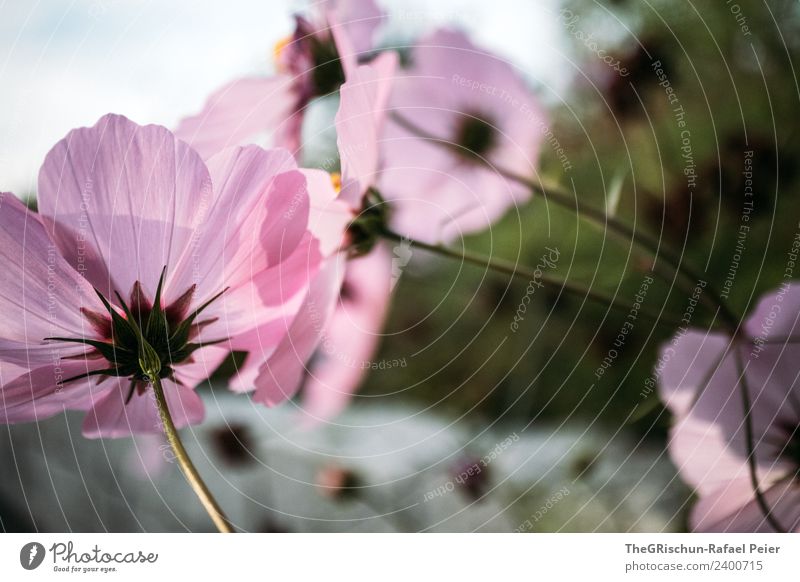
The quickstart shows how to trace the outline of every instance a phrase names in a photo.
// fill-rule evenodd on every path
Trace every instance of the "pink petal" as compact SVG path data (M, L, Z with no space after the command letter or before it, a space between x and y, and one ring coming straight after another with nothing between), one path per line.
M385 246L375 248L369 255L348 262L344 285L349 289L347 297L340 297L335 311L326 329L320 348L319 360L311 364L311 372L304 387L302 407L305 414L315 421L331 419L342 411L372 365L374 355L377 350L391 295L392 277L392 257Z
M290 196L283 192L275 194L275 180L278 175L295 169L296 165L291 155L283 149L265 150L256 146L228 148L207 161L214 186L213 197L203 201L202 220L197 224L193 245L179 260L173 272L170 283L176 292L197 283L197 297L211 296L227 286L231 286L250 279L246 260L252 256L260 261L258 269L271 267L263 250L274 241L261 240L261 227L268 213L279 213L282 200ZM288 238L298 243L304 229L302 207L297 214L298 224ZM231 279L231 270L243 266L245 271L236 279ZM281 237L284 233L264 233Z
M302 241L291 255L277 265L254 277L253 284L258 290L258 294L262 302L269 306L283 306L300 292L305 292L318 270L322 257L319 247L319 241L307 232Z
M345 33L352 47L353 55L363 55L374 48L374 43L377 29L381 26L385 19L385 12L372 0L329 0L323 9L327 11L329 20L332 14L338 26L332 29L335 35L340 28Z
M739 478L720 487L712 494L703 497L693 508L690 521L693 530L704 532L738 532L742 533L759 532L775 532L755 498L754 491L748 478ZM773 485L764 491L764 498L771 513L784 530L791 532L800 532L800 486L790 477Z
M175 376L184 386L195 387L210 377L228 356L229 352L227 348L216 345L209 345L194 352L191 357L191 361L182 363L175 367Z
M294 120L300 118L297 89L293 80L285 75L266 78L242 78L224 86L211 95L200 113L182 120L175 132L178 137L191 145L206 159L228 147L242 145L252 141L261 134L268 133L273 135L272 145L290 148L291 152L299 142L299 127Z
M441 153L441 148L415 140L418 144L418 155L428 154L427 161L384 168L380 176L381 189L388 184L405 184L407 189L402 197L398 197L397 185L391 187L389 191L382 189L392 208L391 225L394 231L411 238L433 244L450 243L470 234L488 228L506 213L509 207L516 205L514 189L508 181L477 166L460 165L457 161ZM447 157L438 169L434 160ZM424 192L430 195L410 194L412 192Z
M797 365L800 358L800 344L777 345L769 345L760 353L758 358L753 358L744 346L739 348L742 353L743 364L746 368L748 392L750 396L755 438L773 441L786 431L789 427L793 428L800 425L800 370ZM768 453L768 459L776 456L779 449L774 448Z
M345 28L340 23L334 13L329 13L327 19L340 61L340 64L347 78L356 70L358 63L359 55Z
M326 324L335 306L342 280L343 268L341 257L337 255L327 260L312 284L308 296L293 322L286 336L278 346L273 354L261 368L255 382L256 390L254 400L273 406L293 396L298 389L306 369L305 364L311 356L322 336Z
M741 395L740 372L730 353L709 377L709 381L685 413L679 412L670 443L670 453L683 478L702 493L713 491L723 482L739 477L746 470L745 460L747 456L746 432ZM748 364L746 373L748 393L752 409L753 442L760 479L771 473L787 471L789 463L779 454L784 444L786 426L797 426L800 412L788 398L787 392L791 387L767 380L772 366L767 358ZM678 408L687 404L685 399Z
M88 438L114 438L127 437L133 434L149 433L160 434L164 432L152 387L140 395L136 389L129 403L124 403L128 393L128 380L113 378L114 388L107 394L96 401L93 408L87 412L83 425L83 435ZM162 381L168 409L177 428L201 422L204 417L204 409L202 401L195 391L178 385L167 379Z
M205 300L224 289L229 289L207 309L205 317L218 317L218 321L206 330L208 339L213 340L236 335L279 316L283 309L282 302L295 293L302 292L316 272L320 255L308 232L309 198L304 175L297 170L290 154L284 150L267 151L254 146L226 150L209 160L209 167L219 193L207 209L204 223L197 229L194 250L182 258L170 283L171 289L187 289L192 283L197 285L196 298Z
M770 339L777 340L789 338L800 338L800 285L796 282L786 282L776 290L763 296L759 301L757 307L748 318L745 328L751 337L763 340Z
M223 345L232 350L242 349L242 344L250 343L240 339L254 334L260 339L265 334L272 336L277 324L288 321L296 314L322 259L318 249L318 241L308 236L308 241L298 248L291 258L270 269L263 271L247 283L224 295L218 301L218 305L209 307L208 316L217 319L204 327L194 340L200 342L215 342L222 338L229 338ZM288 325L284 325L283 330L285 335Z
M280 174L275 177L272 188L269 193L268 210L265 222L261 226L262 230L261 234L267 259L270 264L276 264L285 258L291 255L307 231L310 202L305 176L300 171L293 171Z
M659 382L661 398L677 417L670 442L670 454L684 479L703 495L710 494L726 482L749 475L746 460L749 450L741 391L746 388L751 408L752 442L760 479L791 470L790 464L783 454L782 450L793 429L800 423L800 385L797 381L796 361L800 354L800 345L767 345L758 354L745 342L731 343L726 336L698 331L690 331L678 336L662 348L655 374ZM741 363L737 364L735 353L739 355Z
M60 413L67 409L84 410L90 406L93 398L105 388L95 388L91 380L85 379L65 381L91 371L107 367L105 360L63 360L42 366L12 379L4 374L2 390L0 390L0 422L11 423L40 420Z
M301 170L306 177L310 199L309 229L315 238L319 240L320 245L319 249L323 256L327 257L339 249L345 237L346 230L354 215L348 204L338 198L332 184L330 174L321 170Z
M216 319L211 324L203 328L197 339L206 342L216 341L222 338L233 338L254 328L270 324L273 320L285 318L295 313L301 300L318 270L322 259L318 249L318 241L309 236L306 243L302 244L290 258L274 267L254 274L252 278L227 292L208 308L207 317Z
M312 254L298 251L295 258L281 263L282 271L274 278L272 283L264 285L273 290L273 303L282 305L283 309L280 313L276 311L274 318L256 327L232 337L227 344L231 350L243 351L249 353L230 382L231 389L237 392L249 391L253 389L260 369L290 332L295 317L304 307L307 300L306 295L309 282L309 258ZM318 241L309 237L309 243L313 246L313 260L317 263L322 260L322 255L316 250ZM283 290L299 290L302 282L304 292L287 297L282 295ZM339 239L343 235L339 231Z
M231 350L248 352L246 358L230 381L230 388L237 392L252 390L259 369L286 335L295 316L301 307L322 257L318 249L319 242L308 234L291 258L262 273L253 281L250 290L251 295L258 296L260 301L272 308L267 311L259 310L260 317L253 317L255 311L246 305L247 292L242 290L225 304L225 316L218 322L203 330L200 340L212 341L215 335L231 338L222 345ZM243 313L242 327L247 324L248 329L235 333L226 324L234 313ZM241 301L245 301L244 308L234 306Z
M685 414L697 398L703 388L702 384L708 382L715 370L722 362L722 358L729 343L729 338L723 335L695 330L690 330L677 336L662 346L655 368L654 376L658 381L660 397L674 414Z
M325 175L327 190L321 191L318 173L295 171L292 157L283 150L266 151L251 147L225 151L209 161L212 173L223 189L218 202L211 211L208 230L209 240L200 244L208 249L202 258L206 263L200 270L205 273L219 273L221 278L206 277L201 286L210 294L214 287L230 287L207 314L220 319L203 329L198 340L207 341L229 338L223 345L228 349L248 352L243 366L231 380L231 388L237 391L250 390L260 368L284 336L305 295L322 259L318 241L306 230L311 206L309 196L316 203L324 206L313 211L317 219L331 209L342 214L343 204L337 211L330 179ZM345 222L338 219L327 224L328 249L331 253L343 236ZM305 175L314 178L307 188ZM267 187L269 191L266 198L260 194ZM243 234L250 237L243 242L238 239ZM209 280L218 281L211 286ZM340 229L337 234L331 227ZM264 233L260 238L253 235Z
M749 474L744 455L737 449L730 446L729 436L720 426L710 422L702 421L691 415L680 420L672 430L669 445L670 457L680 473L683 480L696 489L702 496L711 493L724 483L736 478L744 478ZM736 399L736 393L731 396ZM763 468L759 474L763 474Z
M0 193L0 264L4 273L0 283L0 319L3 323L0 333L0 361L11 362L29 369L52 363L60 358L83 353L85 349L78 345L43 340L47 337L86 337L94 335L80 311L81 307L103 310L90 285L64 260L48 235L41 221L11 194Z
M412 54L412 67L394 83L390 103L393 115L397 115L436 138L432 141L421 138L395 120L388 122L382 144L384 169L380 177L380 190L396 210L392 226L398 232L428 242L449 242L461 236L487 228L514 206L527 201L530 196L529 189L502 177L493 169L474 159L467 159L444 146L441 142L455 143L462 123L472 115L493 124L496 144L485 154L486 162L520 175L534 177L546 122L536 96L526 85L520 73L505 61L473 45L463 33L442 29L419 41ZM425 224L414 223L414 216L425 216Z
M228 387L235 392L248 392L255 389L255 381L264 362L272 355L279 344L287 334L296 313L306 298L302 296L302 300L294 313L287 313L285 317L274 319L261 326L253 328L232 338L230 342L231 350L246 352L247 354L243 362L230 379Z
M372 65L360 66L348 76L348 80L340 88L340 105L336 117L337 140L342 170L342 191L340 197L355 209L360 209L363 196L370 185L375 182L378 165L378 140L384 124L389 91L397 64L397 55L391 52L381 54Z
M797 436L797 428L800 424L800 386L797 362L800 357L800 344L782 341L792 336L797 317L798 297L791 285L785 285L777 292L765 296L745 324L746 333L733 340L724 335L690 330L663 347L655 374L659 381L661 397L676 416L669 446L671 456L684 479L698 491L700 499L692 514L693 528L705 531L773 531L756 498L752 480L756 479L774 516L790 531L800 528L800 491L796 479L797 463L785 450ZM748 461L752 452L755 463L755 476Z
M307 230L309 200L304 176L296 170L296 164L289 153L282 149L265 150L255 146L228 149L212 157L208 163L217 193L217 199L207 218L204 242L210 243L221 235L217 228L222 228L224 244L217 244L213 249L217 254L211 256L218 261L225 258L220 249L233 256L232 250L248 257L257 250L266 257L266 266L272 266L293 252ZM255 228L255 233L247 231Z
M194 230L203 220L203 208L212 198L210 177L200 157L163 127L152 125L140 126L121 116L107 114L93 127L73 130L48 153L39 175L39 208L62 253L74 268L82 270L93 285L105 293L115 290L126 296L137 279L151 298L154 294L163 265L172 266L190 246Z

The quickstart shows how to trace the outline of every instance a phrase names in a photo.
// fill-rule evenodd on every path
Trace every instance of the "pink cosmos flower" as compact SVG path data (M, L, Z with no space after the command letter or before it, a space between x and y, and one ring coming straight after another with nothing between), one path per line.
M87 410L82 432L89 437L115 437L162 431L157 410L141 361L142 346L148 344L158 354L168 406L178 427L202 420L203 404L192 388L205 379L254 327L261 328L267 343L277 345L300 306L321 259L320 244L308 231L309 197L306 177L296 168L292 156L284 150L266 151L254 146L225 150L204 163L197 153L162 126L140 126L121 116L107 115L93 127L73 130L49 152L40 172L37 216L9 193L0 198L0 263L5 271L0 296L0 360L3 364L0 420L9 423L41 419L68 409Z
M525 176L533 175L542 140L545 118L535 96L510 64L476 47L462 32L440 30L418 42L411 54L411 67L394 83L390 104L394 117L388 125L382 145L385 166L380 176L379 189L393 209L392 223L395 232L430 243L449 242L462 235L487 228L512 206L530 197L527 189L505 179L479 160L484 160ZM436 139L419 139L414 129L420 129ZM443 141L454 146L448 149L435 141Z
M337 91L348 72L355 69L358 60L369 55L377 30L385 15L371 0L325 0L317 4L314 11L308 18L297 15L294 35L276 46L275 55L278 73L271 77L249 77L236 80L222 87L211 95L200 114L182 120L175 134L189 143L206 158L226 147L251 142L261 134L272 134L274 144L288 149L299 156L301 145L301 127L306 107L315 98Z
M322 241L328 241L327 249L339 251L342 246L334 244L336 235L345 246L356 243L366 244L371 247L366 256L349 260L340 252L331 253L313 284L307 300L276 353L280 366L274 366L269 359L263 366L255 382L257 398L270 406L294 395L303 379L303 412L314 420L328 419L339 413L362 380L377 347L391 294L391 258L386 246L369 241L354 241L358 229L351 226L349 240L342 241L343 230L352 220L369 219L370 209L362 211L368 189L374 181L378 167L378 143L397 60L395 53L383 53L369 65L359 66L348 75L348 81L342 85L340 106L336 119L342 173L340 194L333 200L334 191L311 205L316 210L309 227ZM319 231L320 226L327 226L326 234ZM325 181L317 172L316 180ZM322 184L314 190L324 191Z
M800 285L787 283L776 292L765 295L745 324L742 336L733 340L725 334L690 330L680 334L661 351L659 370L660 397L675 416L669 446L670 454L684 480L696 490L699 500L691 512L690 522L693 529L703 531L759 532L764 531L800 531L800 333ZM749 466L747 438L748 424L752 426L753 449L761 500L756 496ZM746 389L751 409L750 419L746 419L742 388Z

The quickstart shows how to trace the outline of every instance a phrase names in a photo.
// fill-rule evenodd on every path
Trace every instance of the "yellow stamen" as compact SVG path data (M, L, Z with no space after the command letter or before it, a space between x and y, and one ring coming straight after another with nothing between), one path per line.
M293 35L288 35L276 42L273 48L273 56L276 66L281 67L282 54L286 48L293 40Z
M332 172L330 175L331 182L337 194L341 191L342 184L341 175L339 172Z

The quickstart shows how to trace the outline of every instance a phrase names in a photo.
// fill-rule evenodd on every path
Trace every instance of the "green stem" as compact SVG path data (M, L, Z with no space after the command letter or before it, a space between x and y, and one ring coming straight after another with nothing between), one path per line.
M480 161L490 170L510 180L518 183L560 206L576 212L581 217L610 230L614 234L626 241L632 241L650 253L657 260L660 256L684 279L688 286L683 286L686 291L693 293L695 284L704 279L676 255L661 245L659 240L641 231L637 231L623 222L611 216L604 211L582 202L557 186L549 184L545 186L540 182L518 174L495 164L487 159L479 157ZM734 334L739 327L739 319L709 284L700 299L713 311L720 314L726 327ZM391 116L398 124L419 137L439 144L455 151L461 156L465 153L464 148L458 144L443 139L428 132L401 115L396 113Z
M160 378L152 375L151 382L156 398L158 410L166 435L181 468L187 480L216 526L220 533L233 533L233 529L229 521L195 468L180 438L169 411Z
M535 192L563 207L576 211L578 215L608 229L619 238L626 241L632 241L647 251L655 258L663 258L685 281L684 289L691 293L699 281L705 281L705 276L698 273L677 255L662 245L659 240L641 231L636 230L618 219L609 216L603 211L581 202L556 186L548 184L546 187L502 168L495 168L498 173L504 177L526 186ZM714 312L719 312L725 324L733 332L738 328L739 319L711 286L707 285L701 300Z
M381 234L385 239L396 241L406 241L417 247L439 255L463 261L484 268L515 277L521 277L531 280L539 281L543 284L562 289L568 293L585 298L620 311L630 313L631 305L604 294L524 266L518 265L512 262L464 250L458 250L431 244L402 236L389 230L384 230ZM641 306L638 312L658 323L663 323L675 327L680 327L682 323L663 316Z

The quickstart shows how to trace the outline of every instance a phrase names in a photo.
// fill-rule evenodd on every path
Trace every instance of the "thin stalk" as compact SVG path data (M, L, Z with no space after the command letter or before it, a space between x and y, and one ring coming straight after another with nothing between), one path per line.
M180 438L171 416L160 379L156 375L150 380L155 394L159 413L166 435L181 468L187 480L217 528L222 533L233 533L233 529L229 521L200 476L189 456Z
M626 241L632 241L656 258L662 257L689 285L683 288L692 293L698 281L705 280L705 276L698 273L682 259L660 244L659 240L641 231L637 231L618 219L609 216L603 211L580 201L550 183L546 186L497 166L496 171L504 177L526 186L535 192L563 207L575 210L578 215L608 229L618 237ZM726 325L733 331L737 329L739 320L713 288L707 285L700 299L711 309L719 312Z
M485 255L464 250L457 250L442 246L430 244L403 236L385 229L380 235L389 240L410 242L412 245L442 256L455 259L513 277L521 277L531 280L537 280L543 284L562 289L567 293L586 298L603 305L624 312L631 312L631 305L621 302L610 296L584 287L527 267L506 260L489 257ZM646 308L640 306L639 313L658 323L668 324L674 327L680 327L683 323L665 317Z
M611 216L604 211L582 202L557 186L549 184L545 187L541 182L520 175L479 156L478 158L487 168L512 181L516 182L541 195L546 199L577 213L579 217L589 220L601 226L606 227L614 234L627 241L632 241L649 252L655 259L662 257L691 287L684 288L693 293L693 286L703 278L676 255L661 245L659 240L645 233L635 230L623 222ZM726 326L734 333L739 327L739 319L723 301L713 288L707 286L706 293L701 295L701 300L711 309L719 312ZM392 117L398 124L419 137L442 145L460 154L464 154L464 148L458 144L443 139L428 132L401 115L393 112Z
M744 413L744 425L746 450L750 479L757 503L767 522L778 532L787 532L774 516L760 487L757 471L757 461L755 453L753 421L752 420L752 405L749 394L746 376L746 370L743 365L738 347L734 339L734 358L740 378L739 383Z

